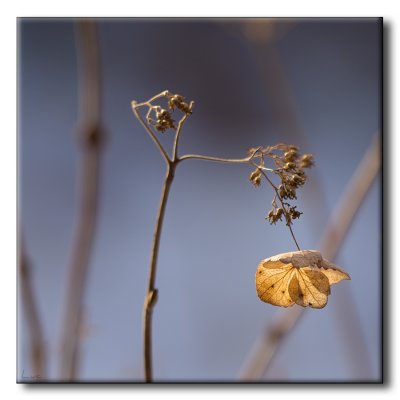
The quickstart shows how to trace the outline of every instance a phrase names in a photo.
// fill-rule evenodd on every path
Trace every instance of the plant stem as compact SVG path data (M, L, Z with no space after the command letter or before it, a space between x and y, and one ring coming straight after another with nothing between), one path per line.
M131 105L134 114L144 128L148 133L156 145L167 164L171 161L169 157L161 143L155 135L154 133L148 126L145 122L140 114L139 115L138 108L141 106L147 103L139 104L134 101L132 101Z
M227 159L197 155L189 155L178 158L177 154L179 135L187 115L180 120L177 130L174 143L172 161L166 154L167 166L167 172L164 181L154 232L149 273L147 292L144 304L144 358L145 382L153 382L152 351L152 313L158 297L158 291L155 287L155 282L158 256L162 227L165 214L166 206L171 186L174 178L175 170L179 162L185 160L194 158L204 160L228 163L247 163L253 158L254 154L243 159ZM146 128L148 128L136 112L134 113ZM162 146L158 146L161 153ZM151 135L149 129L145 130Z
M171 161L168 165L167 172L164 181L154 232L149 273L147 293L144 305L144 355L145 377L145 382L152 382L153 378L152 357L152 314L154 306L157 300L158 292L155 286L156 271L159 248L161 234L167 201L175 172L176 164Z
M185 114L180 121L179 121L174 140L173 147L172 155L172 159L174 162L177 161L178 157L178 147L180 136L180 135L183 125L187 118L190 114ZM190 109L193 105L193 102L190 103Z
M201 160L218 162L223 163L247 163L252 159L253 155L250 156L245 158L239 159L228 159L216 157L200 155L188 154L190 155L185 155L177 159L178 162L191 159L197 159Z

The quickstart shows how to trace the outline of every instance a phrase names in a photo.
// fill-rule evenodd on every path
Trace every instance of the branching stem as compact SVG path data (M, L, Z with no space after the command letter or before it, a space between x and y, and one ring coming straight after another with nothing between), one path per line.
M134 101L131 103L134 114L158 148L167 165L167 170L163 185L158 213L155 225L151 255L147 292L144 304L144 360L145 382L153 382L152 351L152 318L153 310L158 298L158 291L155 286L156 272L162 227L168 198L177 165L181 162L187 160L199 160L223 163L240 164L248 164L257 167L267 180L274 190L282 206L290 232L298 249L300 249L290 225L290 216L279 193L278 189L273 183L267 175L265 171L274 171L263 166L253 163L253 159L262 147L254 148L249 156L238 159L224 158L193 154L189 154L179 157L178 152L179 141L183 125L190 114L190 111L185 113L178 123L175 132L171 158L165 150L163 146L156 136L151 127L150 113L157 107L152 104L153 101L162 98L170 97L169 91L164 91L145 102L139 103ZM142 107L147 107L148 110L145 121L138 111ZM191 110L193 106L193 102L191 102L187 109Z
M139 104L134 101L131 103L132 109L136 117L144 128L148 133L158 148L161 154L165 160L168 165L171 161L169 157L161 143L155 135L151 128L147 125L138 111L138 108L144 105L147 105L147 101L146 103L141 103Z

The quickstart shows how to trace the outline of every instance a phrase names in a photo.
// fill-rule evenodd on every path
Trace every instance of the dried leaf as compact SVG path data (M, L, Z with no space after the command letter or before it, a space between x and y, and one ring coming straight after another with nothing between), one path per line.
M319 251L311 250L304 250L295 252L283 253L264 260L259 264L256 275L256 288L259 298L263 301L277 306L288 307L297 304L304 307L321 308L325 307L330 293L330 286L345 279L351 279L347 273L334 264L324 259Z

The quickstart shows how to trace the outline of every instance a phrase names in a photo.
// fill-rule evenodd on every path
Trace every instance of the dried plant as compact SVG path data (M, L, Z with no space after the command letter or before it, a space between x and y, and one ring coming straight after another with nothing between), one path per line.
M319 245L325 255L331 259L335 258L344 242L347 234L354 221L356 216L368 194L381 168L381 144L377 134L347 185L339 203L331 216ZM282 346L284 340L294 328L297 322L304 313L305 309L298 308L289 310L282 310L271 324L269 324L254 343L244 364L241 369L239 379L246 381L256 381L262 378L270 365L276 353ZM368 358L363 354L364 367L369 371ZM357 336L357 343L350 342L354 344L362 344L362 337ZM347 340L352 339L347 336Z
M157 300L158 291L155 286L157 260L162 227L168 197L177 165L183 161L193 159L226 163L240 163L250 165L253 169L249 176L250 180L255 187L260 187L263 178L273 188L272 208L265 218L272 224L282 221L283 217L298 250L296 257L305 258L311 251L301 251L292 228L293 221L299 218L302 214L292 202L297 199L297 190L305 184L307 180L306 169L313 166L314 160L311 154L300 154L298 147L282 143L272 146L249 148L246 158L236 159L229 159L193 154L178 156L178 147L182 128L187 118L192 114L194 102L189 102L181 95L163 91L147 101L140 103L133 101L131 105L135 115L156 145L165 161L167 169L164 181L158 213L155 226L151 256L147 292L144 304L144 358L145 380L150 383L153 379L152 354L152 312ZM312 276L307 283L295 285L293 270L298 270L300 264L289 263L290 269L284 272L284 282L292 285L293 298L291 304L281 301L275 296L273 301L271 296L258 296L264 301L277 305L286 306L296 303L303 306L308 306L310 302L303 301L324 286L324 298L317 304L320 309L326 304L326 298L329 293L330 278L321 273L322 264L310 262L308 268L307 277ZM172 155L169 155L157 137L158 134L164 134L169 130L174 131ZM261 285L265 291L274 290L275 281L272 275L266 273ZM343 270L343 275L340 280L350 278ZM330 263L330 269L334 268L337 274L339 269ZM141 109L147 110L144 116L140 113ZM324 277L328 282L323 281Z

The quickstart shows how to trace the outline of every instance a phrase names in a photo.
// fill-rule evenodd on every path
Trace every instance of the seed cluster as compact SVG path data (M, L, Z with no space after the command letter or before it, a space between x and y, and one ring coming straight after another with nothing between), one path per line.
M272 208L268 213L266 218L272 224L276 224L284 215L287 225L290 225L294 219L298 219L302 213L285 200L292 200L297 199L297 189L303 186L306 182L307 178L305 169L312 167L314 164L313 156L310 154L299 155L299 148L295 146L286 144L278 144L273 146L254 148L248 149L248 154L256 167L249 177L254 186L260 186L261 183L262 171L272 172L279 177L280 185L275 185L272 181L268 181L273 187L276 193L272 202ZM266 168L265 163L266 158L272 160L274 164L274 168ZM276 201L277 197L281 205L279 208Z
M176 95L171 95L169 98L168 104L170 109L173 110L178 109L181 111L186 114L191 114L192 112L192 106L189 104L185 102L185 98L181 95L175 94Z
M177 125L172 117L172 113L176 110L180 110L183 114L192 114L193 102L187 103L184 97L180 95L176 94L172 94L166 91L164 96L168 102L168 110L158 105L152 105L149 107L149 111L147 115L147 122L149 125L153 125L156 130L163 133L168 129L172 129L177 130ZM155 115L155 121L151 116L153 112Z
M175 122L172 118L171 114L166 110L159 107L159 108L156 112L156 118L155 129L163 133L168 129L176 129Z

